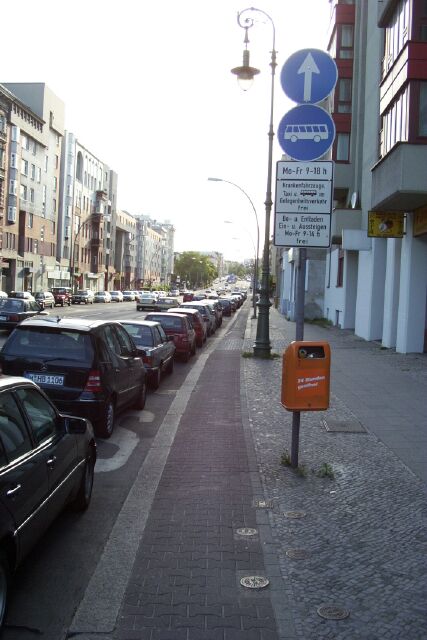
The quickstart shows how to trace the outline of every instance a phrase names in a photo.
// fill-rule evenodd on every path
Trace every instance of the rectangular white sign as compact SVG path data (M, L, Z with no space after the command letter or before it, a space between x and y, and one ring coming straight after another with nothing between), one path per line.
M297 247L308 247L327 248L330 246L331 224L331 214L307 213L275 213L274 239L272 243L276 246Z
M277 163L275 213L332 213L333 161L304 162L290 161L280 161Z

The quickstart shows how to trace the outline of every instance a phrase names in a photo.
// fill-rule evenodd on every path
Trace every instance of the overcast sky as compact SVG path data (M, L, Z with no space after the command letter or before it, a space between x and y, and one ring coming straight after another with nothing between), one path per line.
M266 196L271 75L269 64L273 38L272 25L258 13L258 20L249 31L251 64L261 70L250 91L242 92L229 69L242 64L244 30L237 25L237 12L249 6L233 0L96 0L22 0L17 4L9 2L2 7L2 48L4 52L1 75L3 82L45 82L65 103L66 128L76 134L80 142L118 173L118 206L134 214L143 213L162 221L169 220L176 226L175 250L220 251L229 259L253 258L256 239L255 215L245 195L231 185L206 181L209 176L219 177L237 184L248 193L257 210L262 250L264 231L264 201ZM277 67L275 89L274 126L275 133L282 116L294 105L285 96L280 84L280 71L286 59L295 51L308 47L325 49L330 9L329 0L266 0L255 5L271 16L276 28ZM275 141L273 163L281 158L281 149Z

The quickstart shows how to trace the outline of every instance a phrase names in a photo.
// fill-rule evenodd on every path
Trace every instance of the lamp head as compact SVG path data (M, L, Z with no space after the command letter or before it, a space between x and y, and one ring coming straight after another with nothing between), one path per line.
M245 49L243 52L243 65L232 69L231 72L237 76L238 83L242 90L246 91L252 86L254 78L260 71L255 68L250 66L249 61L249 50Z

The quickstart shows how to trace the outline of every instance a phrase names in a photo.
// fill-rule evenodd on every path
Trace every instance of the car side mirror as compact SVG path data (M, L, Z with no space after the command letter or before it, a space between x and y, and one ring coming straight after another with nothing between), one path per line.
M78 417L65 416L61 416L61 421L65 431L69 434L84 434L87 430L88 423L86 419Z
M142 349L138 347L137 348L137 356L139 357L143 357L147 355L147 354L146 350Z

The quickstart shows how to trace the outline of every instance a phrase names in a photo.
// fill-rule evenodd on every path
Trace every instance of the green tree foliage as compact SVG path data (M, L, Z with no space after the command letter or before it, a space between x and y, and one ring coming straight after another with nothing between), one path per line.
M244 277L248 272L248 268L243 264L236 262L229 262L228 265L228 274L233 274L239 277Z
M185 281L189 287L193 288L202 287L208 285L218 276L218 272L216 268L209 259L209 257L198 252L191 251L187 252L183 252L180 256L175 259L174 266L174 274L180 276L181 282Z

